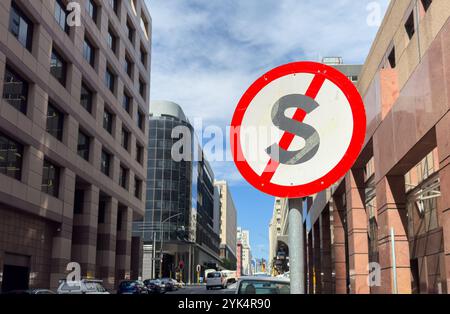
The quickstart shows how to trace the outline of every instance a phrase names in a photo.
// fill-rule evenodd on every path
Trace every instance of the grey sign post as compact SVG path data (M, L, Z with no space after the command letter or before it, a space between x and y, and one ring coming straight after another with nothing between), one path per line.
M290 283L291 294L305 294L304 277L304 229L302 213L302 208L303 198L292 198L288 200L288 207L289 211L288 216L289 221L288 230L289 261Z

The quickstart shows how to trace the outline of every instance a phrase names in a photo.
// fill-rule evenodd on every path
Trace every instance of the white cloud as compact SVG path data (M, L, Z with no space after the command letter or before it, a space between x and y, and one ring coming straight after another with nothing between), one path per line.
M151 99L167 99L179 103L190 118L202 117L204 126L213 122L223 128L230 122L235 106L246 89L254 80L271 68L284 63L306 59L319 61L322 56L342 56L347 63L363 63L377 30L367 24L367 4L375 1L369 0L282 0L214 0L146 0L152 16L153 32ZM225 176L237 184L240 177L235 168L227 163L214 163L215 177ZM378 0L384 11L389 0Z

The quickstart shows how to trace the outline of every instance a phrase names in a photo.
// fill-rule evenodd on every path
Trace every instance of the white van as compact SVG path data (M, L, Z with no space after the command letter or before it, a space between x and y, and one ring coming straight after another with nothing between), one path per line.
M227 279L226 274L223 273L219 271L214 271L216 272L211 272L207 274L207 282L206 286L207 290L209 290L215 287L219 287L223 289L226 288L227 284Z

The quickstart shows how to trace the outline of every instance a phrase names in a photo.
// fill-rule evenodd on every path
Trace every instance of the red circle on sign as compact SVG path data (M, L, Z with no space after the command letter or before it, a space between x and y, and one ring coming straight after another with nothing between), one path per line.
M273 196L293 198L310 196L327 188L339 180L352 166L356 160L364 143L366 128L366 118L363 100L355 86L346 76L334 68L321 63L311 62L293 62L273 69L262 76L251 85L241 98L236 108L232 119L230 136L231 146L234 161L238 169L243 176L252 186L265 193ZM344 93L350 105L353 118L353 132L350 143L345 154L335 167L322 177L318 179L305 184L293 186L287 186L271 183L270 180L265 180L253 170L243 156L240 138L240 127L247 109L254 98L262 89L272 82L282 77L289 75L302 74L300 73L314 74L332 82Z

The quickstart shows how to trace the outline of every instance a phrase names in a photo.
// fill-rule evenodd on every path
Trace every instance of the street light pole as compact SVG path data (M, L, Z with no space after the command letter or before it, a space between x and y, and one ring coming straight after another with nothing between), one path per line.
M159 257L160 261L159 278L162 278L162 266L163 258L162 260L163 249L164 237L163 224L169 220L181 215L182 215L182 213L178 213L167 218L161 222L161 231L160 229L161 234L161 238L160 243L161 241L160 249L160 253Z

